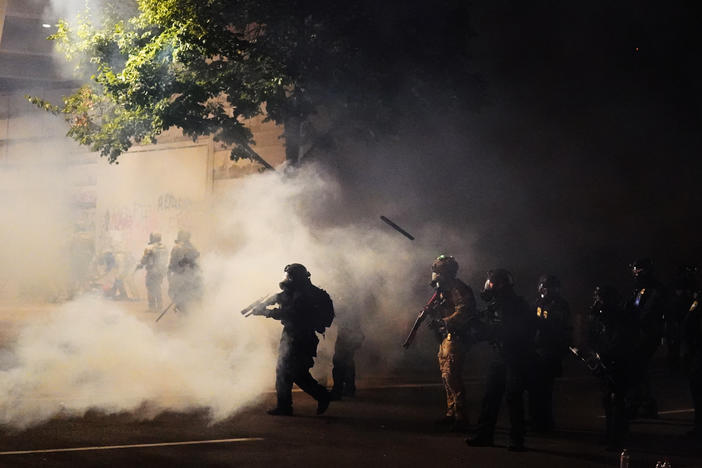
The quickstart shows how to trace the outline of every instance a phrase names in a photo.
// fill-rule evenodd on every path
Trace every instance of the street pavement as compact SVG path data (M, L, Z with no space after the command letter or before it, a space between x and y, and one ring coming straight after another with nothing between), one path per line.
M596 381L586 376L567 377L558 383L557 429L552 435L528 435L526 454L506 451L506 423L504 409L494 448L471 448L464 443L465 435L446 432L432 424L442 409L442 388L433 381L405 382L400 374L393 378L362 381L356 398L333 403L325 415L315 416L315 402L302 392L295 392L295 417L267 416L264 410L275 402L272 392L263 393L259 404L218 424L211 424L205 409L182 413L164 413L151 420L141 420L137 414L106 414L92 411L80 418L55 418L44 424L20 432L0 428L0 467L90 467L94 466L131 467L191 466L204 467L249 466L368 466L397 467L420 466L527 467L617 467L619 453L607 451L599 442L603 422L599 407ZM689 404L665 407L659 420L637 421L633 426L629 449L632 459L631 467L654 467L657 460L669 457L673 467L702 467L700 444L680 436L690 428ZM483 381L467 378L472 423L476 420ZM673 401L688 402L678 394L677 381L665 378L666 384L659 386L661 402Z
M567 360L564 377L556 382L556 431L546 435L527 434L527 453L511 453L506 449L508 424L506 407L501 410L495 448L469 448L464 441L466 434L450 433L432 423L442 414L444 399L438 370L409 368L406 363L390 375L366 373L359 367L359 389L355 398L332 403L325 415L315 416L316 403L307 395L298 391L294 392L295 416L268 416L264 410L274 404L275 396L271 388L263 388L257 404L218 423L212 423L205 408L179 413L167 412L146 420L137 413L108 414L92 410L81 417L56 417L43 424L20 431L0 425L0 468L11 467L234 467L302 466L357 467L561 467L574 468L619 466L619 453L606 450L600 442L604 422L599 404L599 384L573 360ZM682 375L668 372L659 358L653 371L653 384L661 412L659 419L635 421L627 447L631 454L631 468L654 468L658 460L668 457L674 468L702 467L702 443L682 437L691 428L692 412L686 382ZM479 366L470 366L465 377L471 424L477 420L484 384ZM480 359L481 353L472 351L468 359Z

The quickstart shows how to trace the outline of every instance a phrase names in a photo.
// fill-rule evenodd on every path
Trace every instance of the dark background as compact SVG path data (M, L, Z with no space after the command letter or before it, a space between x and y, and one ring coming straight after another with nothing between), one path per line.
M699 238L700 212L701 137L700 12L694 1L649 2L628 0L604 1L433 0L375 1L375 24L370 27L365 52L376 56L378 68L391 58L397 81L387 84L388 91L412 88L409 71L419 65L431 70L436 80L436 96L424 89L421 97L405 99L394 111L401 131L393 138L382 136L375 142L344 143L340 154L321 158L341 180L344 191L343 206L324 214L336 222L361 222L380 227L379 214L390 217L415 235L421 264L428 270L432 259L426 252L454 254L461 265L460 276L479 290L486 270L500 266L513 270L519 292L533 300L538 275L546 271L562 277L564 293L576 311L586 307L596 283L614 283L626 294L631 284L627 264L638 257L651 256L662 280L669 284L679 264L702 262ZM46 2L11 2L13 15L6 18L2 48L0 52L0 91L16 91L26 86L65 87L71 84L57 74L42 22L54 23L41 16ZM440 89L445 82L463 84L465 106L447 107L445 89ZM462 66L452 67L447 58L461 55L466 47L471 57L471 74L461 74ZM460 39L464 29L472 33L467 42Z
M455 254L462 268L458 274L479 290L486 270L501 266L514 271L518 292L533 300L539 273L558 274L574 311L587 308L594 285L613 282L626 295L631 285L628 264L638 257L652 256L661 281L669 284L679 264L700 262L700 143L700 17L692 2L666 2L602 1L578 2L497 0L466 3L473 35L469 42L472 64L483 83L482 104L467 112L443 109L413 114L410 102L403 135L377 146L348 147L348 157L335 160L332 164L345 182L347 197L343 216L365 218L371 224L383 213L418 236L416 242ZM462 239L442 239L434 224L452 228ZM476 84L466 76L466 88Z

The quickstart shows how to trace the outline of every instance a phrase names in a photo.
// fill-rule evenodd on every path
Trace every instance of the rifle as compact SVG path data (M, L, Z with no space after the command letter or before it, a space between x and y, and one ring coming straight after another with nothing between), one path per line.
M591 351L586 353L575 347L569 346L569 349L575 357L577 357L580 361L584 363L588 370L594 375L610 382L614 381L613 380L607 365L606 366L597 352Z
M255 301L245 308L240 311L240 312L244 317L248 317L252 315L266 315L266 308L271 305L275 304L278 300L278 294L270 294L261 297L261 298Z
M172 301L161 313L157 318L154 322L158 322L167 312L174 304Z
M412 342L419 328L426 317L434 312L439 305L443 303L444 300L440 298L440 292L436 291L428 302L419 313L408 336L402 345L403 348L408 349ZM437 326L436 329L437 333L442 333L441 326Z

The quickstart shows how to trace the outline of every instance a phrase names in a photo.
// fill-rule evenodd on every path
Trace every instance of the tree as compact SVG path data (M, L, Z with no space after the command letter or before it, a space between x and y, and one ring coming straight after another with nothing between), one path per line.
M385 2L370 1L282 0L92 0L93 8L81 16L76 27L62 20L53 38L75 66L83 85L58 106L35 97L32 102L49 111L63 115L71 126L68 135L114 162L135 143L154 143L161 132L175 125L192 138L207 134L232 147L232 159L249 158L269 167L251 148L253 136L243 120L262 114L277 124L283 124L287 159L297 163L303 150L322 147L347 136L374 138L392 131L394 121L406 111L443 112L450 107L473 105L478 82L469 67L467 43L469 37L468 16L460 0Z

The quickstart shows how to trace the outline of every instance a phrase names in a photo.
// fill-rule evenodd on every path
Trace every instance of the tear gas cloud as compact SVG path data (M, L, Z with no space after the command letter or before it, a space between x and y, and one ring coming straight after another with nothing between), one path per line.
M61 288L59 279L64 275L60 265L68 261L61 253L66 250L62 244L70 237L69 208L60 167L46 165L47 161L39 155L33 154L30 161L38 167L45 167L46 170L37 170L26 164L17 165L0 171L0 184L3 188L0 203L3 227L0 231L0 280L0 295L22 295L26 297L34 295L39 288L46 297L55 296Z
M249 176L217 189L208 198L182 208L177 224L150 224L128 234L100 229L105 220L76 209L73 180L76 148L37 142L37 150L14 148L13 160L27 162L11 169L1 168L0 175L5 190L0 215L5 226L0 237L0 298L5 303L2 312L11 329L0 336L0 392L6 396L0 403L0 423L21 429L58 415L79 417L91 408L111 413L126 411L148 418L164 410L208 409L213 421L221 420L260 400L273 387L280 323L256 317L245 319L237 312L259 297L276 292L286 263L305 263L314 283L331 293L339 321L346 314L359 314L366 339L359 357L387 369L407 355L400 346L417 310L429 296L429 264L441 252L451 252L460 260L468 258L465 231L459 235L431 221L406 226L418 239L411 242L378 220L381 213L391 218L407 213L409 201L380 202L357 198L352 209L336 177L315 164ZM153 315L142 312L143 304L118 303L102 297L101 291L77 286L81 279L101 275L94 259L105 250L123 251L128 259L126 267L132 272L151 230L163 232L165 246L170 248L178 228L190 229L194 245L200 250L205 290L202 308L185 317L171 313L155 325ZM321 342L313 374L323 382L329 377L336 329L333 325ZM121 178L122 191L109 193L113 197L142 201L154 195L143 179ZM85 4L77 0L69 2L52 2L47 14L71 19ZM100 167L106 182L129 162L137 166L152 159L147 154L125 155L120 166ZM34 112L22 122L28 128L42 128L50 118ZM143 295L142 275L130 276L130 289ZM178 173L175 162L166 170L168 178L186 177L187 170ZM27 303L41 303L27 310ZM408 355L417 357L415 348Z
M22 428L58 415L80 416L89 409L116 412L138 410L139 417L149 417L165 409L180 410L207 407L214 422L258 401L273 387L280 323L257 317L245 319L237 312L260 296L276 292L286 263L299 262L307 265L314 283L330 292L339 318L346 314L360 314L366 337L363 353L383 355L383 366L389 366L402 355L400 344L428 289L428 265L439 250L437 246L410 242L380 221L374 212L367 220L334 222L344 210L335 179L314 164L297 169L291 168L244 177L207 200L207 217L198 217L198 224L189 226L193 233L193 243L200 249L206 296L201 308L187 316L169 313L160 323L153 323L154 316L133 305L116 302L88 293L49 307L49 312L22 316L16 336L6 342L0 365L0 392L6 396L0 404L0 423ZM3 260L24 252L41 252L41 261L21 263L24 278L34 278L34 292L57 287L53 283L64 275L71 261L66 245L66 230L64 198L50 197L51 184L44 189L52 204L33 202L12 211L3 210L3 222L38 235L6 238L2 245ZM314 373L323 380L330 374L335 330L333 326L321 344ZM458 238L433 226L415 227L415 234L442 234L445 249L458 245ZM27 198L26 185L20 183L13 192L16 201ZM122 248L138 256L145 244L133 245L123 242ZM163 233L167 247L176 233ZM127 184L130 190L140 190L136 184Z

